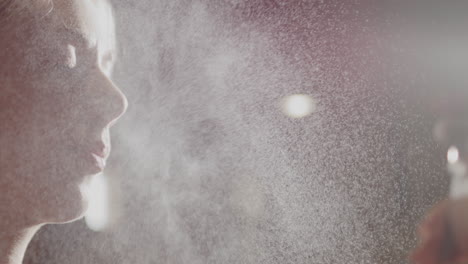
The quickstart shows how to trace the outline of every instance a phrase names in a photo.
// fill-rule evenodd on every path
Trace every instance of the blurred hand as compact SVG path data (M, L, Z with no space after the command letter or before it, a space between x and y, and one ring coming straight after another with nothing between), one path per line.
M412 262L419 264L461 264L468 261L468 198L453 200L446 200L441 202L433 208L419 228L420 244L418 248L411 254L410 258Z

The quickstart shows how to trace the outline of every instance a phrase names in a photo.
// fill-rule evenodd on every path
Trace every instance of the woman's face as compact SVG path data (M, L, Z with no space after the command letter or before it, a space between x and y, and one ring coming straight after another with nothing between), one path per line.
M105 0L55 0L53 10L44 17L39 14L34 14L41 19L33 20L18 19L9 30L8 41L0 44L2 50L0 56L4 64L0 68L1 91L0 98L0 199L5 202L0 213L23 219L29 224L69 221L81 216L86 208L86 186L92 176L102 171L110 151L109 129L125 111L127 104L126 99L119 89L110 81L110 77L115 58L114 23L110 7Z

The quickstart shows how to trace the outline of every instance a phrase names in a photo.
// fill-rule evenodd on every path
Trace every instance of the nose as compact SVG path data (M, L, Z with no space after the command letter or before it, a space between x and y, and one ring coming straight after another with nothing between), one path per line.
M93 89L96 89L98 91L95 95L97 100L96 101L96 107L100 117L104 123L105 126L110 126L114 125L119 118L125 113L128 106L128 101L126 97L118 87L104 74L100 72L96 82L95 83Z

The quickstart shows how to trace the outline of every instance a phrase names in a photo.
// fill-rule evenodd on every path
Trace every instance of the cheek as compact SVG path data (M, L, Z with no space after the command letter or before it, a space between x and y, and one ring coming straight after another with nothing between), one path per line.
M61 152L65 152L66 145L69 138L70 130L76 125L77 115L79 115L79 111L76 106L76 95L68 92L63 92L63 90L72 90L65 87L59 87L57 82L49 80L44 82L39 78L30 78L24 78L21 82L17 82L15 86L17 92L6 98L2 96L1 105L1 113L0 118L3 135L9 134L11 143L9 149L16 154L13 156L20 156L27 159L35 168L50 166L53 158L60 157Z
M54 162L60 163L72 170L76 166L74 148L90 141L88 137L94 136L91 125L94 124L95 112L93 100L93 86L91 82L92 78L78 77L71 77L70 73L62 73L55 71L48 74L25 75L14 83L15 91L8 96L0 95L1 109L6 111L0 112L0 121L2 121L2 131L4 126L11 130L10 134L15 136L17 143L16 149L21 149L22 155L28 155L28 158L41 165L46 167Z
M38 115L36 120L41 120L44 126L45 125L49 124L53 126L70 126L70 124L76 122L85 105L86 88L88 85L85 78L78 80L77 78L67 77L66 74L50 74L47 79L39 78L32 83L32 91L28 96L32 106L31 111L33 115Z

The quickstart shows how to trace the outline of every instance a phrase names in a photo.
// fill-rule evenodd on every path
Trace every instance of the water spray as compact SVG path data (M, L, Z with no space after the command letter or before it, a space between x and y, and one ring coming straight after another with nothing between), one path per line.
M420 226L419 231L421 240L420 245L413 253L411 259L416 263L436 264L445 263L465 263L468 259L468 187L467 162L468 124L461 119L447 118L435 124L434 131L434 138L443 148L447 150L446 154L447 162L447 169L450 175L450 184L448 198L437 205L427 214L426 218Z

